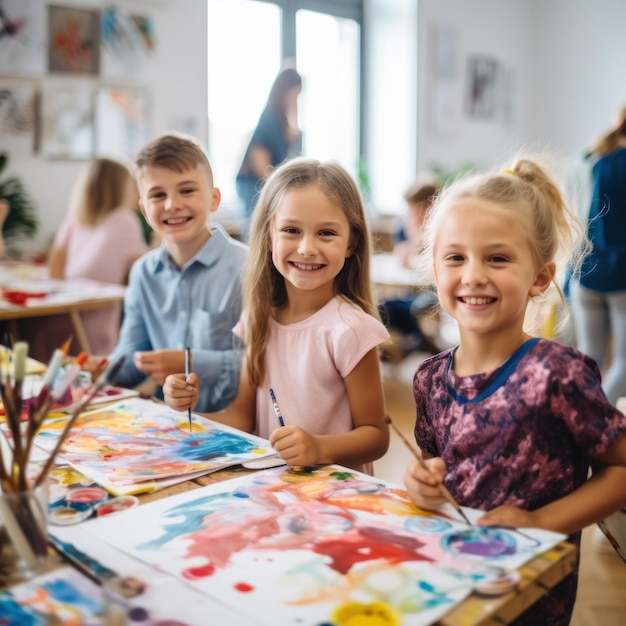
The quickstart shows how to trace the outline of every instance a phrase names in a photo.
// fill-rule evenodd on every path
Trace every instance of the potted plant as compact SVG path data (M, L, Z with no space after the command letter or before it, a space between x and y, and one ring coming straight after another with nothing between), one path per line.
M6 241L11 253L17 254L15 250L11 248L12 241L24 237L32 238L36 235L39 224L34 204L22 181L17 176L2 177L9 161L7 153L0 153L0 200L5 200L9 206L9 210L2 226L2 236Z

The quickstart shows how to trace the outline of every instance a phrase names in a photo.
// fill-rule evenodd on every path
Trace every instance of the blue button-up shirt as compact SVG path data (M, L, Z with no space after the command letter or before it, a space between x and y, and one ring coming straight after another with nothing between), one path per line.
M243 353L238 340L231 332L241 315L241 280L248 247L230 237L219 225L210 227L212 235L201 249L183 268L179 269L168 254L165 244L159 249L148 252L133 264L124 303L124 317L118 344L112 354L111 360L126 354L126 362L114 381L121 386L133 387L145 380L146 376L134 366L133 359L134 352L164 349L183 349L188 345L192 352L192 369L201 378L202 386L196 410L203 412L219 411L229 405L236 395ZM162 389L158 388L157 396L162 398Z

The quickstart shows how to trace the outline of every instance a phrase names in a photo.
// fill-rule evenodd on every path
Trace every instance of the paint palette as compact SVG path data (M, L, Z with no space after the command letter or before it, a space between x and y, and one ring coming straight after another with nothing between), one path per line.
M96 506L96 516L100 517L127 510L136 506L140 503L137 497L130 495L120 496L109 499Z

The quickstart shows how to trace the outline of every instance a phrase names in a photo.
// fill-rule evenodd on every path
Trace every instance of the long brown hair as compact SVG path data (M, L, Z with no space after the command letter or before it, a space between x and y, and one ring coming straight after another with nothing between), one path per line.
M349 223L352 253L335 279L335 293L343 295L374 317L379 318L370 282L370 235L361 197L353 179L339 164L300 157L287 162L275 170L265 183L253 216L250 241L250 248L244 282L244 306L246 325L246 350L248 373L251 383L256 386L262 383L265 370L265 353L270 333L270 323L273 307L280 307L287 303L287 293L284 279L273 264L271 255L272 233L276 210L287 192L315 186L342 209Z
M132 163L119 159L99 157L91 160L82 173L74 189L70 206L70 211L77 223L92 228L100 224L110 212L123 206L127 198L132 185L136 185L132 167Z
M299 73L293 67L282 70L276 77L269 92L266 108L274 111L278 117L284 134L288 131L289 124L288 114L285 96L288 92L294 88L302 89L302 79Z
M619 111L617 117L617 123L616 127L600 136L592 147L592 152L598 156L604 156L613 152L620 146L620 140L626 137L626 106L623 106Z

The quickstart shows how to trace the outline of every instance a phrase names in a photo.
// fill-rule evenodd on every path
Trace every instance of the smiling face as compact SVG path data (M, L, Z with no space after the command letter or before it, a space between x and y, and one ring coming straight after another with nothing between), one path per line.
M158 166L143 167L139 181L140 206L146 219L155 232L162 236L175 261L180 265L193 256L210 236L209 230L210 214L218 208L220 200L220 191L212 186L207 171L200 166L181 172Z
M503 207L488 201L466 198L455 203L440 222L434 241L434 272L440 301L443 307L458 323L462 338L471 334L491 338L511 338L522 334L524 318L529 298L541 294L549 285L554 274L554 265L551 261L542 268L536 266L528 237L529 229L524 213L514 207Z
M288 294L305 291L309 294L329 299L335 295L334 280L344 266L345 260L351 253L350 225L342 209L325 195L316 184L304 188L287 191L275 211L272 232L272 260L276 268L284 278Z

